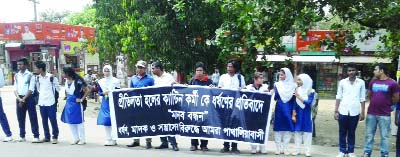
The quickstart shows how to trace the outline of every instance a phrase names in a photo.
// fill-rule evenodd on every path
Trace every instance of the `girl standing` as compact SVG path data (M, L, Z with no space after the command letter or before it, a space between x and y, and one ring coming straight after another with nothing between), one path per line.
M100 109L97 120L97 125L101 125L105 126L106 138L107 142L106 140L105 146L113 146L117 145L115 138L116 137L112 137L111 132L112 130L111 125L110 110L108 94L114 90L115 89L119 89L120 87L120 81L116 78L112 76L112 67L109 65L103 66L103 70L104 78L100 79L99 82L99 87L98 92L100 96L102 96L101 106Z
M67 98L66 99L66 104L62 113L61 117L61 121L65 123L69 124L74 140L71 144L73 145L77 144L82 145L86 144L85 138L84 117L83 111L83 107L81 103L88 96L89 92L87 85L81 76L75 73L74 69L68 67L63 69L64 76L67 80L65 83L65 89Z
M314 98L315 92L312 88L313 82L309 75L305 74L301 74L297 77L297 81L298 87L295 93L296 100L296 104L293 110L293 118L296 122L295 123L295 141L296 149L293 155L297 155L301 152L300 146L304 141L304 152L307 157L311 156L310 150L312 141L312 127L313 129L312 119L311 108L314 102Z
M267 84L263 84L264 80L264 78L263 73L259 72L256 72L253 77L253 84L250 84L246 86L246 89L252 91L256 91L264 93L269 93L268 86ZM266 154L267 152L266 147L265 149L265 144L252 144L251 147L251 154L255 154L259 153Z
M287 150L291 137L291 133L294 129L294 126L291 113L293 108L294 100L295 100L293 95L295 91L296 86L294 82L293 76L291 72L288 68L282 68L279 73L279 82L275 83L274 90L275 95L274 98L277 103L275 108L274 127L275 138L275 142L277 149L275 153L277 155L281 154L290 155L290 154ZM283 141L282 139L283 136Z

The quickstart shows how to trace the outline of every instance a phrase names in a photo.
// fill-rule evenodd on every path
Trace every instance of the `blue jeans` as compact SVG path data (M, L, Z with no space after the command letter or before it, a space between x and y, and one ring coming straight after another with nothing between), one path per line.
M25 138L26 130L25 131L26 119L26 113L28 112L30 122L31 126L32 133L34 137L35 138L39 138L39 130L37 114L35 101L34 100L32 96L30 97L29 97L24 105L24 106L21 107L17 104L19 103L17 99L16 103L17 101L16 107L17 117L19 125L20 132L20 136L21 138ZM18 96L21 98L24 96Z
M40 106L40 111L42 119L43 126L45 138L48 139L50 139L50 134L48 122L50 120L51 125L52 127L52 131L53 139L58 139L59 131L57 123L57 119L56 115L57 107L56 105L51 105L53 106Z
M379 116L367 114L366 121L366 126L365 143L364 152L370 154L372 153L372 151L374 143L374 137L377 127L379 127L381 140L380 147L382 156L383 155L388 155L389 153L389 146L391 118L390 116Z
M339 128L339 151L345 154L354 153L355 139L355 133L358 123L359 119L359 115L355 116L351 116L339 114L339 120L338 118Z
M0 120L1 126L6 136L8 137L12 136L12 134L10 130L9 124L5 113L4 112L2 103L2 99L0 96Z

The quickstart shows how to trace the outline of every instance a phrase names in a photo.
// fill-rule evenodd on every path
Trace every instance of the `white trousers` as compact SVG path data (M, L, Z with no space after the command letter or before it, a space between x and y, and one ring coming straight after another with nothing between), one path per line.
M291 137L292 133L288 131L275 131L274 133L274 137L277 150L283 151L288 149L288 145L291 139Z
M69 124L74 140L75 141L85 141L85 128L84 123L79 123L81 124Z
M113 140L117 140L115 139L117 138L113 137L112 132L112 127L110 126L105 126L105 130L106 138L107 141Z
M296 151L300 153L301 151L301 145L304 141L304 151L308 153L310 152L312 141L312 133L306 132L295 132L295 141Z
M265 144L251 144L251 150L253 150L257 151L257 147L259 150L260 151L262 151L260 152L265 151L266 147L265 149Z

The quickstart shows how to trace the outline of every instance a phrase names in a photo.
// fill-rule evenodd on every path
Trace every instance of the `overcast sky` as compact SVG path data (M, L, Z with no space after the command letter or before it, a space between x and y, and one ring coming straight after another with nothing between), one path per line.
M28 22L34 20L34 11L33 2L29 0L0 0L0 22ZM41 14L39 13L45 11L48 9L52 9L57 11L61 11L68 10L73 12L77 12L82 11L85 6L89 4L92 4L92 0L37 0L41 4L37 4L37 8L38 16Z

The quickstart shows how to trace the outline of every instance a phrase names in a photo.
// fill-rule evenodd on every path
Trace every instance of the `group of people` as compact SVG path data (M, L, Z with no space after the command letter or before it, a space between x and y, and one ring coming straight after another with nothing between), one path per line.
M366 157L370 157L373 149L374 142L374 138L377 128L379 128L380 136L380 151L382 157L389 157L389 146L391 123L391 117L392 107L398 103L399 97L399 88L397 82L388 76L388 69L382 64L378 64L374 69L374 79L371 80L366 91L365 84L363 80L356 77L357 75L357 67L353 64L349 64L347 67L347 73L348 77L340 81L337 89L336 104L334 114L334 118L338 120L339 128L339 153L336 157L342 157L346 156L351 157L357 157L354 153L356 130L358 121L366 120L364 151L363 156ZM396 156L400 156L400 133L398 130L396 145ZM365 110L366 92L370 101L367 111L365 115ZM398 126L398 119L400 108L399 104L397 106L395 120Z
M26 121L26 115L28 112L33 138L32 142L34 143L51 142L57 145L59 132L56 115L57 107L57 98L56 96L60 88L57 78L51 74L46 72L46 63L39 61L35 63L35 72L33 73L27 69L28 65L27 59L23 58L17 61L17 65L19 70L15 75L14 80L14 92L16 99L16 110L19 127L19 137L14 141L21 142L26 142L25 134L26 135L25 125ZM13 140L12 136L6 116L1 105L0 106L0 122L7 137L3 139L4 142L8 142ZM36 105L39 106L43 129L44 131L44 138L39 140L39 124L37 114ZM0 73L1 77L0 80L2 87L4 84L3 73ZM50 135L49 120L52 128L52 131Z
M189 81L187 85L195 85L215 87L227 89L249 90L272 94L276 104L274 114L274 138L276 146L275 154L296 155L303 153L307 156L311 156L311 148L313 127L312 114L312 107L316 102L317 93L312 87L313 81L309 75L301 74L294 78L291 71L287 68L282 68L279 73L279 81L273 85L273 90L269 90L269 85L263 84L264 78L262 73L256 72L253 76L253 83L246 86L244 76L240 74L240 63L234 59L227 62L227 73L220 76L217 85L206 74L205 64L199 62L195 64L195 76ZM372 151L376 129L379 128L381 136L381 151L382 157L389 156L389 135L391 106L397 103L399 98L399 88L396 82L388 77L386 68L381 64L375 67L374 73L375 79L372 80L367 89L370 100L370 105L365 116L366 89L364 81L356 77L357 71L355 64L348 64L347 69L348 77L340 81L338 86L334 116L339 125L339 153L336 157L355 157L354 151L355 143L355 133L358 122L366 119L366 128L364 156L369 157ZM33 143L50 142L57 145L59 131L56 117L58 93L60 88L57 78L51 74L46 72L46 63L39 61L35 63L34 74L27 69L28 61L24 58L17 61L19 71L14 78L14 92L17 100L16 109L20 133L17 142L25 142L25 127L26 113L28 113L33 136ZM66 79L65 83L66 103L61 116L61 121L69 125L73 136L72 145L86 145L84 121L84 107L82 103L89 94L89 89L85 79L78 75L73 68L63 68L63 75ZM100 110L97 119L97 124L105 127L105 146L112 146L117 145L116 138L112 133L110 107L108 95L114 90L121 88L119 79L112 76L112 69L111 65L105 65L102 70L104 77L98 81L98 93L102 98ZM146 74L147 65L145 61L139 60L135 66L137 74L133 76L130 82L130 88L138 88L152 86L165 86L177 84L173 76L165 71L163 65L159 62L152 63L151 67L153 75ZM0 122L6 136L3 141L8 142L13 140L7 119L2 106L0 97ZM162 144L155 149L169 149L168 141L174 151L180 151L174 136L169 136L160 138ZM190 150L208 151L208 140L202 139L192 139ZM224 142L220 153L231 153L239 154L238 144L234 142ZM39 140L39 128L36 105L40 108L44 133L44 138ZM265 145L251 145L251 154L266 153ZM289 153L288 146L292 136L294 136L295 150ZM127 147L136 147L140 145L140 139L135 139ZM146 149L152 149L152 138L146 138ZM4 86L4 78L0 73L0 87ZM397 126L399 116L395 116L396 124ZM400 110L400 105L398 105L396 115ZM49 120L52 128L50 135ZM396 142L398 149L400 141ZM304 148L300 147L304 143Z

